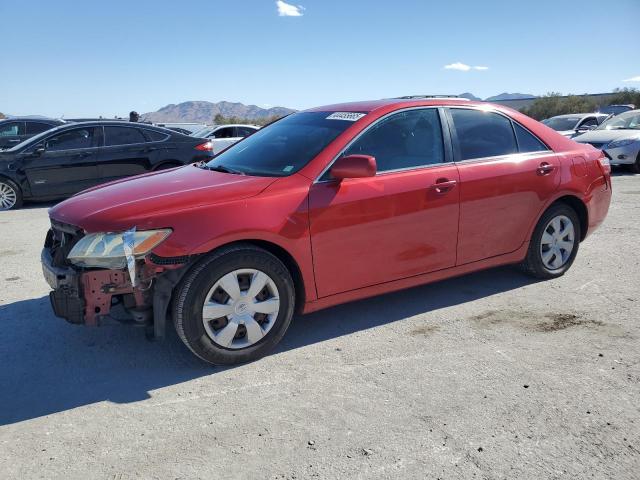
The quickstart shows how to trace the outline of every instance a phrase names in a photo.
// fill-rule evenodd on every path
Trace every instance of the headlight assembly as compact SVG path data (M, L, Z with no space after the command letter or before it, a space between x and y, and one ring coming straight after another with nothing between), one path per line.
M124 268L127 264L124 246L123 233L96 233L87 235L77 242L68 255L68 260L76 266L116 269ZM133 254L136 259L142 258L163 241L172 233L171 229L151 230L130 232L133 236Z
M607 148L617 148L629 145L637 141L637 139L619 139L621 140L616 140L609 143L606 147Z

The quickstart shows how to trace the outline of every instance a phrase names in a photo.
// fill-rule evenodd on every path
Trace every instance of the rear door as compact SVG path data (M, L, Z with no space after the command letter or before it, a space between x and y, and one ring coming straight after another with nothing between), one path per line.
M104 146L102 150L98 167L98 177L101 183L146 172L150 170L158 153L157 149L147 142L147 139L139 128L129 126L109 125L104 127Z
M317 290L321 297L417 275L454 266L456 262L459 200L457 167L450 160L448 145L443 139L442 121L437 108L426 108L397 112L378 121L351 144L343 154L361 154L375 156L379 172L375 177L335 180L327 173L311 186L309 201L312 248Z
M34 196L60 196L69 195L95 185L97 176L97 163L101 138L101 128L90 126L65 130L50 137L32 148L29 156L24 158L24 167L31 190ZM44 151L38 152L41 147Z
M25 122L21 121L11 121L9 122L4 122L0 124L0 148L10 148L22 142L25 138Z
M500 113L477 109L450 107L448 111L456 162L460 176L460 225L457 264L464 264L515 251L526 241L531 223L536 219L547 199L557 190L560 180L560 163L558 158L544 143L523 127Z

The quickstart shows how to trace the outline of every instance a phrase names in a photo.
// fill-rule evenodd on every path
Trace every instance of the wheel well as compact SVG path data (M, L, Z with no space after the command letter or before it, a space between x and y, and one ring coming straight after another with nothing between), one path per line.
M263 249L276 256L279 260L283 262L291 274L294 283L296 299L295 298L296 303L295 308L297 313L301 312L304 306L306 297L305 291L305 287L301 271L295 259L283 248L276 244L262 240L244 240L240 242L234 242L231 244L222 245L216 249L240 243L243 244L250 244Z
M578 198L574 196L568 195L556 200L553 204L563 203L567 205L573 209L578 216L580 221L581 241L585 239L587 232L589 223L588 218L588 212L586 207L584 203Z

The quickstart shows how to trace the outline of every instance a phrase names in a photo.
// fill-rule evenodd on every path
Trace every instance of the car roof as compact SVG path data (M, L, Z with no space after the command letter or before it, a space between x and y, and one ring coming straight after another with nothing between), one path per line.
M370 113L382 108L395 107L395 109L405 108L409 108L417 106L452 106L456 105L475 106L481 106L492 105L497 107L499 106L485 102L472 101L465 98L437 97L412 97L410 98L394 98L355 102L341 103L317 107L306 110L308 112L363 112Z
M0 119L0 122L11 121L25 121L46 122L65 123L64 120L46 117L22 116L14 116Z
M580 117L580 118L588 116L608 116L608 114L600 113L601 112L597 112L593 113L583 113L567 114L559 115L551 117L549 118L565 118Z

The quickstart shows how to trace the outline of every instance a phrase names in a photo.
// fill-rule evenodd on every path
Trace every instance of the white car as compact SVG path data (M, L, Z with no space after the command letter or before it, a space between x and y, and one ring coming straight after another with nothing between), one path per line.
M556 116L543 120L541 122L564 136L572 138L595 128L603 122L609 115L604 113L580 113L576 114L569 114Z
M232 124L230 125L216 125L203 128L191 134L191 136L209 139L213 146L213 152L216 154L230 146L238 141L260 129L260 127L255 125L237 124Z

